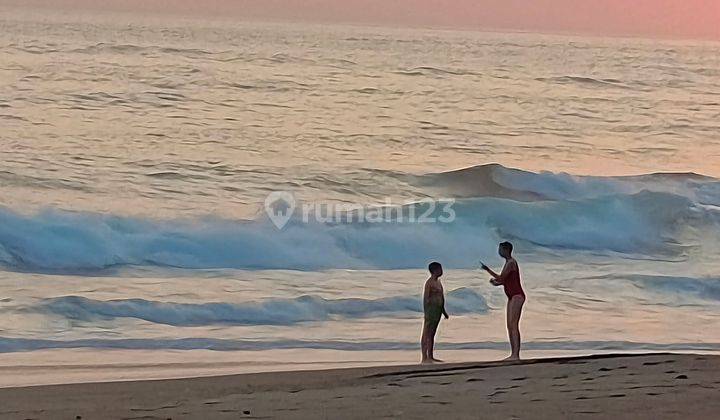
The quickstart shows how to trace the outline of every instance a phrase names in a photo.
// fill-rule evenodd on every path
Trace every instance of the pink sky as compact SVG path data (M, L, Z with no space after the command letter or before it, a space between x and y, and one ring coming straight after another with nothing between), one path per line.
M365 23L397 26L406 25L423 25L465 28L587 33L605 35L634 35L720 39L720 0L0 0L0 4L11 2L24 5L31 4L43 7L63 5L73 7L185 13L196 14L217 14L247 18L277 19L307 21Z

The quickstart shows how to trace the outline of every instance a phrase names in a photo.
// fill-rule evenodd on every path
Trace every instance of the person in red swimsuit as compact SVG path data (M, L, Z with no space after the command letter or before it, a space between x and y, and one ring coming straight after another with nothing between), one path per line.
M505 259L505 263L500 275L482 263L482 269L486 270L493 278L489 281L495 286L503 286L505 293L508 298L507 311L507 326L511 350L511 355L505 360L520 360L520 355L521 339L519 327L519 323L523 307L526 297L520 282L520 273L518 263L512 256L513 247L510 242L503 242L499 244L498 254Z

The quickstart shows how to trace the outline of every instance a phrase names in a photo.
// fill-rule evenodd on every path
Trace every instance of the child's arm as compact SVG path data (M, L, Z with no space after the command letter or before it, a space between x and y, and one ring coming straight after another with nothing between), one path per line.
M430 291L430 286L429 281L425 283L423 295L423 303L424 307L428 305L429 304L431 289Z
M443 303L442 313L445 318L445 319L449 319L449 316L445 308L445 306Z

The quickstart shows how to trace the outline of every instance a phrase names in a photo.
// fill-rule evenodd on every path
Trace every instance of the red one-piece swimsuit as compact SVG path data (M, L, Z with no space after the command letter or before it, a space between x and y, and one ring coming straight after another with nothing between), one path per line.
M520 281L520 274L518 269L515 269L509 273L506 279L503 284L505 293L509 300L515 295L519 295L525 298L525 294Z

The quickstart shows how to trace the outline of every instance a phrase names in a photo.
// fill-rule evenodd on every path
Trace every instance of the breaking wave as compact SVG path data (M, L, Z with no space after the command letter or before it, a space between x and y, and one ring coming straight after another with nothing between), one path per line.
M291 299L269 299L256 302L238 303L203 303L197 304L160 302L141 299L124 299L105 301L96 300L78 296L65 296L46 300L33 310L60 316L73 320L90 321L100 319L135 318L155 323L176 326L227 325L289 325L305 322L363 318L381 315L385 316L418 313L422 312L422 301L416 296L404 296L373 299L350 298L346 299L326 299L315 296L303 296ZM489 308L484 298L473 289L461 288L448 292L446 304L449 310L456 314L486 313Z
M305 224L297 213L283 230L278 230L265 217L240 221L209 218L190 220L159 220L48 210L28 215L0 208L0 264L11 270L54 273L63 272L94 272L117 266L153 266L186 268L285 269L310 270L341 268L360 269L397 269L422 267L435 258L452 267L463 268L475 266L478 256L494 254L495 243L504 239L516 240L525 252L541 249L558 249L581 252L612 253L629 256L678 257L699 244L697 235L701 233L717 239L720 229L720 182L694 174L659 174L631 177L600 178L544 173L537 174L490 165L465 170L417 177L415 181L444 192L443 196L460 197L453 207L456 217L452 223L362 222L356 220L333 223L312 220Z

